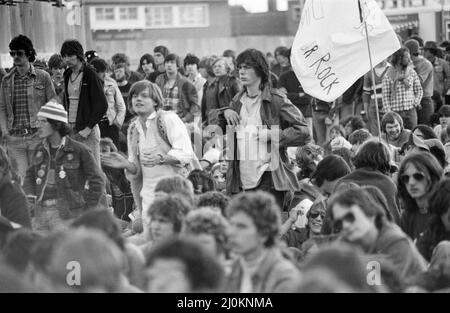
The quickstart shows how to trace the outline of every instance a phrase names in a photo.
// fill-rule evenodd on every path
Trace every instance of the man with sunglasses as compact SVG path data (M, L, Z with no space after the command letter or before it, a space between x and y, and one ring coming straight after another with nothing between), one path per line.
M30 164L30 160L34 154L36 147L40 141L37 135L38 125L37 114L41 106L53 99L56 99L56 94L50 76L46 71L35 68L32 64L36 58L36 52L30 39L22 35L20 35L12 39L9 45L10 50L10 54L13 59L14 66L11 70L3 79L0 90L0 124L3 142L6 144L9 156L16 161L18 175L23 179Z
M369 257L369 261L376 261L382 264L390 264L403 281L423 272L427 269L426 263L408 236L396 225L388 221L385 212L367 192L361 188L355 187L337 193L329 200L328 207L333 225L334 232L340 235L340 239L362 249Z

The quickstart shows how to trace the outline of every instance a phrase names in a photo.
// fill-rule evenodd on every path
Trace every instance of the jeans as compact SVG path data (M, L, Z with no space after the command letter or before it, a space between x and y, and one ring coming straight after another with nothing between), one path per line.
M109 125L109 122L102 122L102 120L99 124L100 134L101 134L101 138L110 138L113 142L115 146L119 149L120 144L119 139L119 135L120 131L118 127L115 125Z
M6 144L7 152L12 163L13 171L17 171L17 174L21 177L22 183L26 175L26 172L29 167L37 147L43 140L39 138L37 133L36 133L32 135L18 136L8 136L6 140Z
M329 136L329 129L334 125L326 125L325 123L325 119L330 116L327 112L319 111L313 111L313 117L312 119L315 137L315 141L317 145L321 145L325 144ZM333 124L338 123L338 119L334 119Z
M99 126L95 125L93 129L91 131L87 138L82 137L82 136L77 133L72 136L73 139L86 145L89 147L96 161L98 166L100 166L100 133Z
M417 110L417 114L418 124L422 124L430 126L430 118L431 116L434 112L434 105L431 97L424 97L426 98L422 98L421 103L422 108L419 110Z
M368 121L367 126L370 132L373 136L378 136L379 134L378 127L378 123L381 123L382 115L381 110L379 110L379 120L377 120L376 108L376 104L375 101L371 100L368 107L367 118L368 116Z
M82 215L83 211L82 209L73 210L69 210L67 202L63 199L44 201L38 204L34 208L34 216L32 219L32 226L33 230L38 232L45 233L52 232L56 230L63 230L68 229L70 223L76 218Z
M273 195L276 201L276 202L281 210L282 211L290 208L284 208L284 203L286 192L287 191L278 191L274 189L273 181L271 175L273 174L269 171L266 171L261 178L260 184L255 188L246 190L244 191L247 192L255 191L259 190L267 192Z
M415 108L405 111L398 111L397 113L402 117L405 130L406 129L411 130L417 126L417 110Z

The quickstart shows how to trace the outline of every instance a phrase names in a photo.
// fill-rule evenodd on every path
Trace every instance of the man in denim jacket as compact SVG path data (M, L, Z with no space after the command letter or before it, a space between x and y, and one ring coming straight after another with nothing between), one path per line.
M32 160L32 166L28 169L24 184L24 190L27 195L36 197L36 202L34 216L32 223L35 230L42 231L50 231L60 228L64 228L68 221L80 215L87 209L96 208L105 189L105 182L99 166L94 160L92 152L84 145L72 139L68 136L70 129L67 122L67 113L62 105L50 101L38 112L39 127L38 136L43 140L37 148Z
M56 98L56 94L49 74L42 70L35 68L31 63L36 59L36 53L33 47L31 40L25 36L20 35L12 39L9 45L10 53L13 58L14 66L8 74L3 79L0 90L0 122L3 141L6 144L9 156L16 161L18 174L22 178L24 177L31 158L39 141L37 134L37 114L41 106L51 100Z

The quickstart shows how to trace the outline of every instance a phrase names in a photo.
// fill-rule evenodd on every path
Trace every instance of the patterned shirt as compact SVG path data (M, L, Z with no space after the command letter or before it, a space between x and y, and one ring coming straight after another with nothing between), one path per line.
M30 72L23 76L19 76L17 70L14 76L14 81L13 110L14 120L12 128L12 131L17 131L31 128L30 127L30 118L28 105L27 84L28 80L30 76Z
M169 107L174 111L178 113L178 105L180 101L179 98L179 93L177 81L173 82L173 84L171 84L169 80L164 86L163 94L164 98L164 105L166 108Z
M395 78L398 74L398 70L392 68L384 77L382 82L383 100L383 112L395 111L398 112L412 110L420 104L423 95L423 91L419 77L415 71L411 68L408 68L402 72L406 77L404 81L399 81L392 78L394 70Z

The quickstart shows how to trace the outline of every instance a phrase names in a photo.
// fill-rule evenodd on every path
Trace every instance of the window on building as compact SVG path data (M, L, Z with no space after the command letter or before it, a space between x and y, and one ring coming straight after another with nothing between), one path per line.
M146 22L146 26L151 28L155 28L174 27L174 20L173 11L171 6L149 6L145 8Z
M450 40L450 21L448 22L446 22L446 35L445 33L446 37L446 40Z
M95 11L96 16L96 20L101 21L108 21L113 20L115 19L115 15L114 8L96 8Z
M209 25L208 16L208 9L207 5L184 5L179 7L179 26L184 27L188 26L199 27L205 27Z
M119 16L120 20L137 20L138 18L137 7L122 7L120 8L119 9Z

